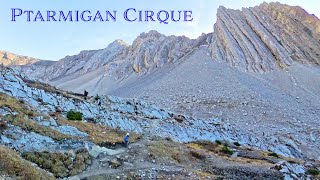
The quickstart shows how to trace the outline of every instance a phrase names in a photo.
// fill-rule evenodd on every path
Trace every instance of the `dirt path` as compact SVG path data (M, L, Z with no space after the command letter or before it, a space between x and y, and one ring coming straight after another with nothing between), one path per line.
M157 170L162 169L167 169L171 171L181 171L182 169L181 167L175 166L164 166L156 164L150 163L139 163L141 164L136 164L134 167L126 166L122 168L116 169L109 168L107 167L100 169L95 170L90 172L86 172L82 174L68 178L71 179L71 180L88 178L89 177L102 176L106 177L110 175L121 174L128 174L129 172L141 170L140 171L151 169Z
M109 153L101 153L86 170L81 174L68 178L74 180L87 179L85 180L116 179L191 179L211 179L224 177L228 179L233 179L239 176L244 177L244 179L251 179L254 177L261 177L261 179L278 179L282 175L278 172L269 169L274 165L268 161L257 158L259 155L263 158L267 158L261 152L257 152L240 147L239 151L247 153L249 158L237 157L230 156L209 151L218 147L209 147L196 144L188 146L171 141L145 136L140 140L132 144L127 148L120 147L112 150L105 148ZM255 159L249 157L255 157Z
M177 165L169 165L159 164L154 161L148 161L148 148L146 145L149 140L145 137L137 142L130 144L128 148L121 148L111 149L103 148L104 150L95 160L94 158L92 165L88 167L86 171L81 174L74 176L68 178L74 180L78 179L82 179L99 176L106 177L112 176L120 174L127 174L131 172L150 170L159 171L164 170L172 172L179 172L184 168ZM110 166L118 164L119 162L119 167L113 168Z

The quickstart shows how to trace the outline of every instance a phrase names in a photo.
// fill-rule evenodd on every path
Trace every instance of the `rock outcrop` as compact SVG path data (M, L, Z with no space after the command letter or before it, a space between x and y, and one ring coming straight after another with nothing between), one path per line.
M148 33L142 33L133 43L129 50L128 58L127 56L128 61L132 63L132 67L136 73L140 73L160 68L166 64L173 63L179 60L190 53L196 48L203 44L208 44L207 39L202 39L207 37L211 35L205 35L197 40L191 40L186 37L182 36L178 37L172 36L167 37L155 31L151 31Z
M159 108L142 101L135 99L127 99L111 96L107 96L103 98L104 107L100 107L97 103L80 100L72 95L68 94L46 85L32 85L30 80L21 77L14 71L4 67L0 67L0 92L19 99L32 106L37 113L48 114L60 109L65 116L68 111L73 110L81 112L85 119L93 119L98 123L127 131L137 132L143 134L153 134L162 137L167 137L180 142L190 142L198 140L206 140L210 141L219 140L235 141L265 150L272 150L282 155L294 157L304 157L303 153L295 143L291 140L278 140L284 138L276 136L274 142L267 138L258 138L248 132L243 131L239 128L215 118L205 120L203 119L196 119L188 116L180 115ZM42 125L51 127L65 134L81 137L87 135L71 127L67 126L61 126L57 127L56 123L48 121L45 125L41 120L35 120ZM18 129L14 128L10 130L16 132L15 134L23 134L24 132ZM23 142L28 143L28 141Z
M22 100L34 107L40 113L48 114L51 112L55 112L57 108L63 110L63 113L73 110L81 112L85 119L93 119L102 124L127 131L131 131L139 133L145 133L156 134L163 137L169 137L181 142L187 142L199 139L226 139L231 140L236 137L243 137L243 139L252 141L247 134L225 124L216 119L212 119L208 121L197 120L191 117L184 117L184 121L180 121L175 120L176 115L172 113L159 108L139 100L133 99L124 99L111 96L105 97L103 103L105 106L104 108L100 107L95 103L91 103L87 101L80 101L70 96L69 97L58 91L49 91L48 88L36 88L28 83L28 81L18 75L10 69L4 67L0 67L0 92ZM82 136L84 134L69 127L49 125L62 132L73 135Z
M214 27L214 33L211 46L212 54L213 59L223 61L240 69L253 72L262 72L271 71L277 68L284 68L291 65L294 61L305 64L320 65L320 21L316 16L310 15L300 7L293 7L277 3L264 3L259 6L251 8L243 8L242 11L227 9L224 7L219 7L217 15L217 22Z

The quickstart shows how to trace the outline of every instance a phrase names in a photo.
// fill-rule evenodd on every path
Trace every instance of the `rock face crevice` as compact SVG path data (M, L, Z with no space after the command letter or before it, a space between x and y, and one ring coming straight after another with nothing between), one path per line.
M320 60L319 51L320 47L319 38L319 32L320 22L318 18L309 14L300 7L293 7L277 3L265 3L252 8L244 8L241 10L233 10L220 7L217 14L217 22L214 27L213 37L211 46L212 58L217 60L226 62L233 66L246 71L255 72L266 72L274 70L276 68L285 68L295 62L312 65L320 65Z

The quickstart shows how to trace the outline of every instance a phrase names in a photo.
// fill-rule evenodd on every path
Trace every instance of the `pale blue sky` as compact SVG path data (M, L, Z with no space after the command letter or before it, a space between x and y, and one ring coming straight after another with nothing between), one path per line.
M156 30L161 33L168 35L185 35L191 38L196 38L203 32L207 33L213 31L213 26L216 20L216 11L219 6L222 5L228 8L239 9L242 7L248 7L258 5L264 0L167 0L97 0L70 0L66 1L62 0L2 0L0 8L0 49L22 55L51 60L58 60L68 55L73 55L78 53L82 50L99 49L104 48L110 43L116 39L121 39L130 44L142 32L147 32L151 30ZM20 8L24 10L57 10L89 10L94 11L99 10L103 11L108 10L118 10L118 22L88 22L90 23L78 22L43 22L31 23L21 19L16 22L11 22L11 8ZM138 10L151 10L156 11L163 10L192 10L194 19L192 23L170 23L167 25L159 24L159 22L150 23L142 22L130 23L123 20L122 15L123 11L128 8L135 8ZM298 5L304 8L310 13L320 17L320 4L319 0L280 0L279 2L291 5ZM266 0L267 3L272 1Z

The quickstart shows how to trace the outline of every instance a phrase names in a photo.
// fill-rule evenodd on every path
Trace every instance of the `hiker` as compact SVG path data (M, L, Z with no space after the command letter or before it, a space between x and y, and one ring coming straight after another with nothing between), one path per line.
M124 138L124 143L125 147L128 147L129 141L129 134L128 132Z
M96 101L98 101L98 106L101 106L102 100L101 102L101 98L100 98Z
M6 122L0 122L0 132L3 130L7 129L7 127L8 127Z
M84 95L85 101L87 99L88 93L85 89L84 91Z

